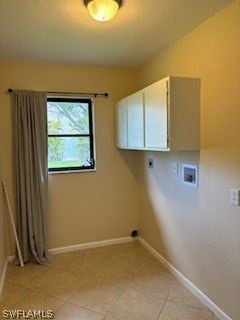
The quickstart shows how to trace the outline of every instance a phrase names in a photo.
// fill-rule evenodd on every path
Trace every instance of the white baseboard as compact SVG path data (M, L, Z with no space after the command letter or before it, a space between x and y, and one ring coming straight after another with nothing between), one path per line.
M189 280L183 275L171 264L161 255L146 242L143 238L139 237L138 239L141 244L156 258L178 279L183 285L191 291L194 295L198 297L201 302L205 305L221 320L233 320L223 311L211 300L198 288Z
M129 237L125 237L123 238L111 239L107 240L92 242L74 245L68 246L60 247L49 249L49 252L55 255L56 254L71 252L80 250L93 248L98 247L106 246L111 245L124 243L128 242L132 242L137 240L137 236L136 238Z
M3 269L0 280L0 302L1 300L1 299L4 287L5 280L6 276L8 261L7 257L3 268Z

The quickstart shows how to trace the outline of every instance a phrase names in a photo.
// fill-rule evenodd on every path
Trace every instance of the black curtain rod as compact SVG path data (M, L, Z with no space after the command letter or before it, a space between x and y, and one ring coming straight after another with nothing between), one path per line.
M56 94L65 95L63 94L70 95L77 95L92 96L96 97L99 96L103 96L108 97L108 93L84 93L68 92L47 92L47 94ZM14 90L10 88L6 91L9 93L12 93Z

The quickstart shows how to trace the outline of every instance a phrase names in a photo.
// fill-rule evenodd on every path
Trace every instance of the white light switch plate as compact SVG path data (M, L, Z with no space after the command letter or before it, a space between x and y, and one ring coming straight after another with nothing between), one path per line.
M240 190L238 189L231 189L230 195L231 199L231 204L236 206L240 206Z
M178 175L178 163L173 163L173 173L174 175Z

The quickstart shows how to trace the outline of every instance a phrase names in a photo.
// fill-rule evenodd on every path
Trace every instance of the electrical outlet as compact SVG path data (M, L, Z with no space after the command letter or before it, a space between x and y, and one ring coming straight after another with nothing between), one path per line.
M149 158L148 161L148 167L152 169L153 169L154 165L154 160L151 158Z
M238 189L231 189L230 193L231 203L232 205L236 206L240 206L240 190Z

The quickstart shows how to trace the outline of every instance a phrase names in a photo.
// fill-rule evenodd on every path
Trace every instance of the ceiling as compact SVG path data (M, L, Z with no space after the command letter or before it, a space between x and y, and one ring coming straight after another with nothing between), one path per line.
M88 14L87 9L83 4L83 0L0 0L0 59L20 59L41 60L51 62L74 63L90 65L96 65L122 67L138 67L178 40L223 8L234 0L123 0L123 4L115 18L111 21L103 23L94 21Z

